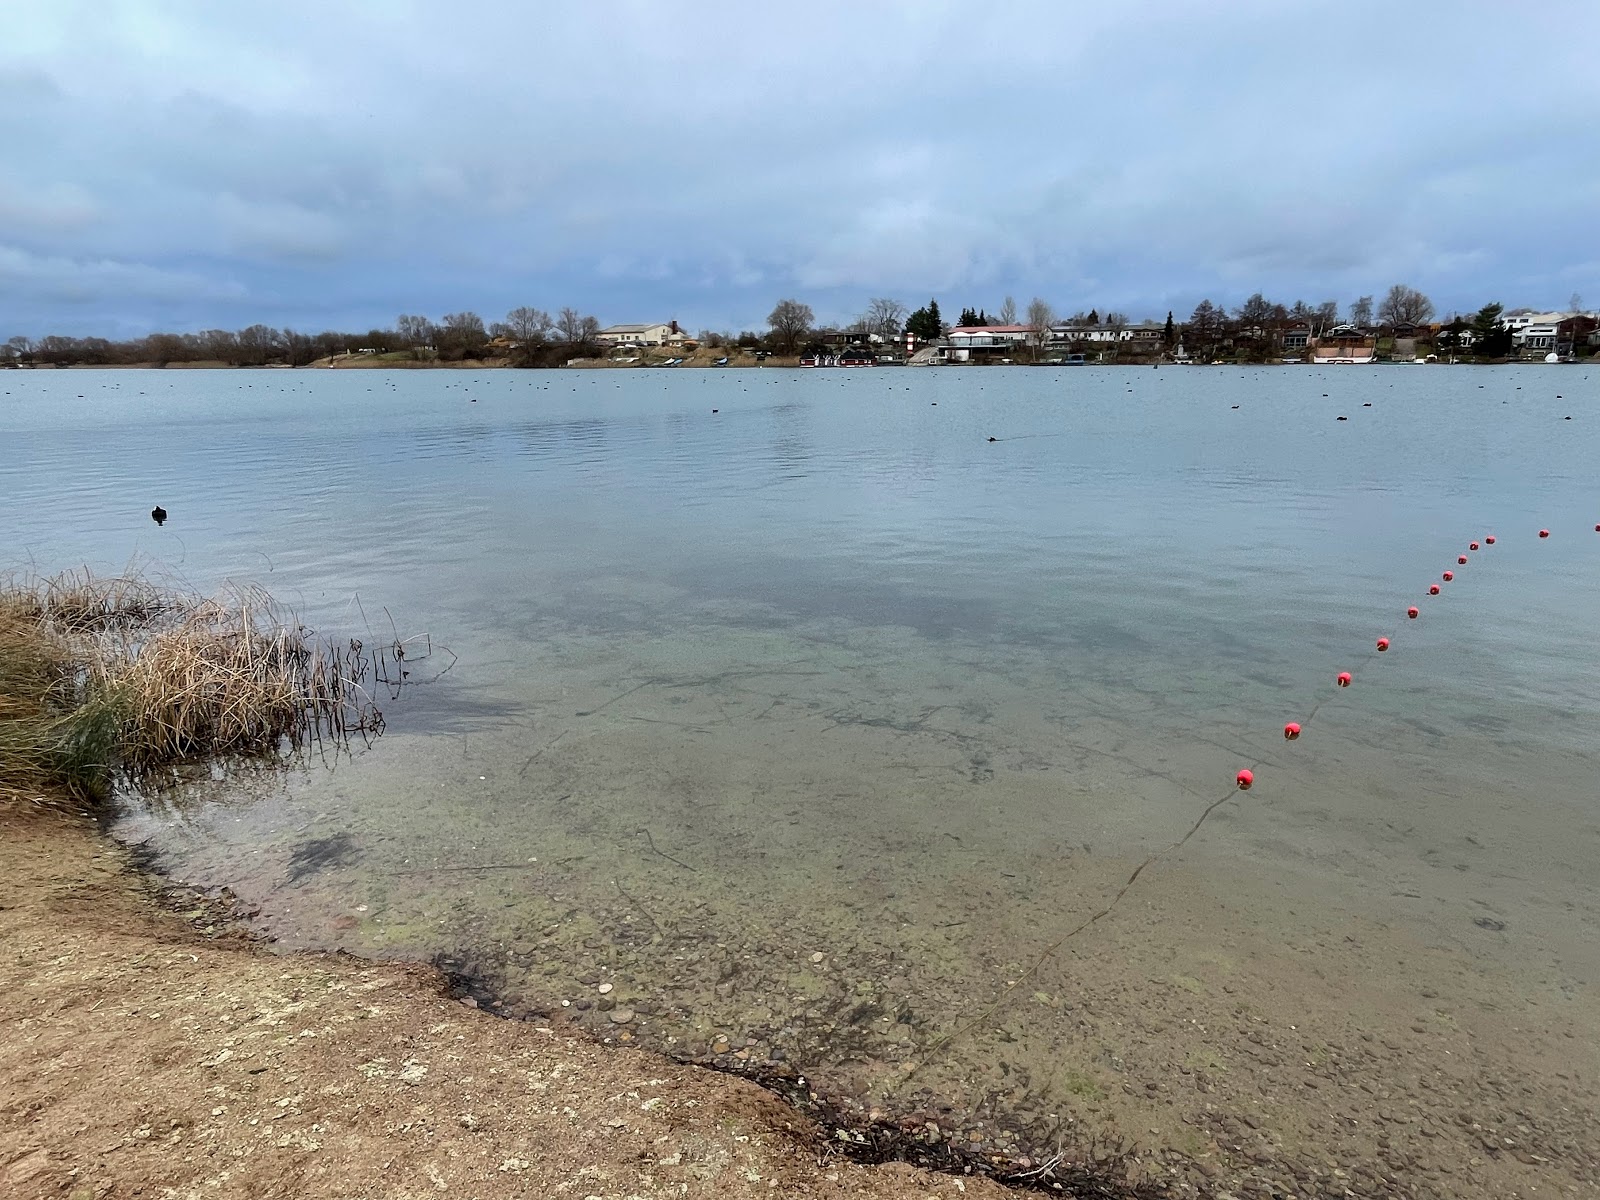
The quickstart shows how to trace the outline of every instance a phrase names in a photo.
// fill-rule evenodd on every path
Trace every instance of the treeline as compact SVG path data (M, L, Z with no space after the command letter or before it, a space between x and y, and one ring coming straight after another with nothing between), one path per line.
M329 330L314 334L257 324L235 331L216 329L193 333L156 333L129 340L51 335L35 339L20 335L0 344L0 358L27 365L74 366L170 365L176 363L219 362L233 367L298 366L352 354L404 354L416 360L461 361L491 357L507 359L519 366L556 365L571 357L597 352L599 320L566 307L554 316L538 308L520 307L507 312L505 320L488 325L474 312L450 313L435 321L425 316L401 314L393 328L351 332Z

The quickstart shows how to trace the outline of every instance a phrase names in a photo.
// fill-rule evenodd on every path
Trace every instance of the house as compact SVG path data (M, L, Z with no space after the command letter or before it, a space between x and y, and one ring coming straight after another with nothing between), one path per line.
M1541 321L1524 324L1512 334L1512 344L1517 350L1544 352L1553 349L1557 338L1559 321Z
M1283 348L1287 351L1302 351L1308 348L1311 337L1310 328L1301 326L1285 330L1283 334Z
M1007 325L1003 326L958 326L949 331L947 339L953 348L1008 348L1027 343L1034 335L1034 327L1022 325Z
M679 345L689 338L678 326L676 320L666 323L628 324L614 325L601 330L596 337L603 345L635 347Z
M1342 325L1332 328L1314 342L1313 362L1321 365L1346 364L1370 364L1376 360L1376 336L1352 325Z
M1007 356L1020 346L1028 344L1034 336L1034 327L1022 325L998 326L959 326L951 329L944 340L949 352L949 360L958 362L979 361Z
M1118 332L1107 326L1070 324L1061 324L1050 327L1050 344L1063 346L1087 342L1107 343L1122 340Z

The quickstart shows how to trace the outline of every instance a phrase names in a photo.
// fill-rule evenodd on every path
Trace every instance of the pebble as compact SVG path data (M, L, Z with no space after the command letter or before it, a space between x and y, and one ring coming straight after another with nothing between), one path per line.
M636 1017L633 1009L625 1007L621 1007L613 1010L610 1014L610 1019L613 1023L624 1024L631 1022Z
M598 984L597 992L602 995L608 994L614 990L614 985L609 982Z
M730 1049L730 1043L724 1039L720 1039L713 1043L711 1049L712 1053L718 1055L728 1053Z

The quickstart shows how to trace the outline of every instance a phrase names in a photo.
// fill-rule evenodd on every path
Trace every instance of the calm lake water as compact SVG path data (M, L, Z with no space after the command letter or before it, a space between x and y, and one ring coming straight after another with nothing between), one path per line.
M1137 1147L1146 1167L1195 1179L1344 1180L1364 1195L1397 1178L1423 1195L1583 1194L1597 1182L1600 948L1600 369L1391 368L522 372L0 372L0 478L8 501L3 558L18 568L141 568L209 591L229 579L261 583L318 629L361 636L429 633L454 669L387 705L388 734L352 761L132 804L117 833L152 845L178 878L235 888L283 945L441 958L486 983L508 1013L557 1011L606 1036L747 1070L797 1069L840 1101L931 1120L980 1151L1109 1134Z

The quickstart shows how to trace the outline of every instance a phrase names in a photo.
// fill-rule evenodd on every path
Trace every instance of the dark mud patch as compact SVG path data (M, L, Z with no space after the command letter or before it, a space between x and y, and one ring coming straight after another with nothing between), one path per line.
M818 1153L866 1165L901 1163L956 1176L982 1175L1010 1188L1092 1200L1171 1200L1173 1192L1159 1182L1140 1177L1131 1151L1122 1144L1109 1144L1092 1138L1069 1141L1062 1125L1055 1125L1049 1150L1032 1148L1041 1139L1010 1128L989 1127L983 1143L972 1143L973 1131L952 1120L931 1095L925 1108L877 1115L854 1100L835 1098L817 1089L800 1069L785 1061L752 1060L746 1063L726 1054L709 1057L676 1054L627 1034L627 1040L678 1062L747 1080L778 1096L819 1126L826 1138ZM449 995L470 1006L510 1020L558 1022L574 1031L596 1036L564 1010L507 1005L490 982L460 959L439 955L431 963L444 977ZM988 1144L1002 1132L1001 1145ZM1206 1193L1185 1193L1203 1200ZM594 1039L609 1044L611 1037Z
M289 859L287 881L295 883L308 876L332 867L342 867L352 865L359 857L359 852L349 834L343 833L328 837L309 840L300 844L292 851Z

